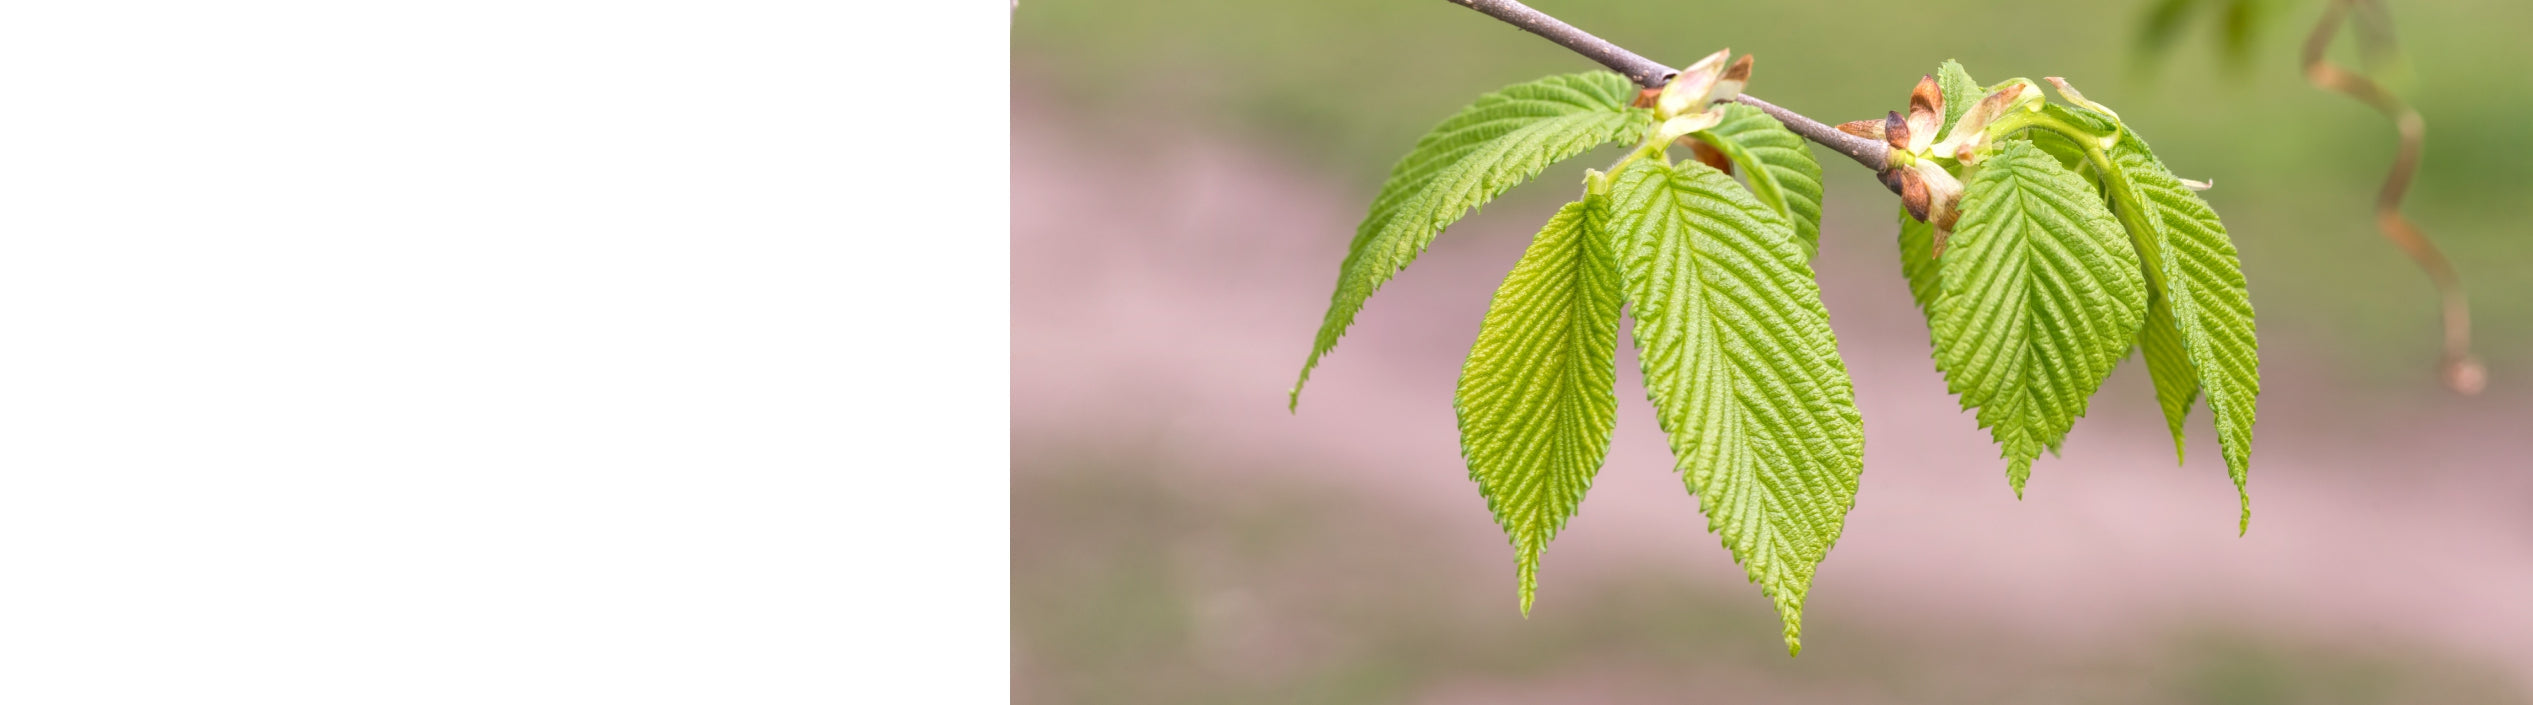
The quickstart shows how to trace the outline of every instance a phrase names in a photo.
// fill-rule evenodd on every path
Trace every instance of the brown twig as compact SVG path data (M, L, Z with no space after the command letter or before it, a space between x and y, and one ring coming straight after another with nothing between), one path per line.
M1644 87L1653 88L1663 86L1677 71L1591 34L1515 0L1449 0L1455 4L1467 7L1552 41L1617 72ZM1736 100L1762 110L1802 137L1839 153L1876 172L1887 169L1889 147L1882 142L1844 133L1829 125L1745 93Z
M2332 0L2303 46L2303 69L2308 81L2320 88L2349 95L2393 119L2399 132L2399 149L2376 199L2376 225L2386 238L2404 251L2430 278L2441 297L2444 344L2441 372L2447 387L2464 395L2477 394L2486 384L2486 369L2471 351L2468 300L2456 273L2438 248L2416 226L2400 214L2400 206L2418 166L2423 149L2424 121L2418 112L2376 82L2327 60L2325 55L2347 13L2359 3L2377 0Z

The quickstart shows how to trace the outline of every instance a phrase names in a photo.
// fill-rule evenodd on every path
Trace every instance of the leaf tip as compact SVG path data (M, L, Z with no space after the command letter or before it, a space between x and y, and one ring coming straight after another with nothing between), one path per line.
M1527 621L1534 603L1537 581L1537 572L1539 552L1535 545L1525 547L1521 550L1517 570L1518 576L1517 580L1521 615Z
M2238 521L2238 538L2247 536L2249 519L2251 515L2247 490L2238 483L2238 495L2240 499L2240 515Z
M1298 375L1296 381L1288 392L1288 413L1297 414L1298 400L1301 393L1325 348L1315 346Z

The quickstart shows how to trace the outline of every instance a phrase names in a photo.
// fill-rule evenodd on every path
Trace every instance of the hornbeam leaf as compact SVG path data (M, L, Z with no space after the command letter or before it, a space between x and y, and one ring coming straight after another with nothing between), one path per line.
M1637 140L1652 120L1649 110L1628 107L1637 89L1628 79L1607 71L1549 77L1488 93L1426 134L1406 157L1395 165L1348 249L1332 299L1288 404L1296 407L1301 389L1320 358L1333 348L1371 295L1423 251L1437 233L1471 210L1534 176L1548 165L1608 142Z
M2178 329L2168 305L2161 294L2150 291L2148 314L2140 338L2141 353L2175 444L2177 463L2186 462L2185 441L2185 420L2198 392L2198 381L2192 369Z
M1455 401L1469 472L1517 552L1517 574L1522 613L1527 616L1535 594L1540 553L1574 513L1606 456L1615 419L1615 343L1621 299L1620 278L1611 250L1606 196L1591 196L1560 209L1537 236L1494 295L1458 385Z
M1903 273L1914 301L1927 318L1931 333L1936 303L1941 297L1940 274L1940 262L1933 253L1934 225L1912 218L1903 207L1897 212L1900 229L1898 244Z
M2070 138L2055 132L2039 131L2030 131L2022 136L2032 141L2035 145L2059 160L2061 164L2078 173L2088 175L2090 180L2097 181L2100 174L2088 171L2091 167L2083 146L2076 143Z
M1790 652L1800 653L1800 613L1816 568L1839 535L1856 490L1863 450L1861 422L1816 283L1788 222L1726 175L1691 160L1674 165L1647 158L1620 172L1612 193L1612 225L1627 304L1635 321L1632 331L1647 389L1689 491L1697 495L1710 526L1752 580L1776 603Z
M1764 203L1779 209L1792 223L1807 260L1817 253L1823 200L1822 171L1805 140L1765 112L1748 105L1735 103L1719 106L1724 112L1724 122L1706 131L1728 143L1723 146L1729 156L1740 165L1750 183L1752 192Z
M2045 450L2053 450L2085 412L2090 397L2136 341L2145 312L2147 288L2137 254L2117 220L2088 183L2029 141L2008 141L1980 166L1966 188L1960 220L1940 261L1941 295L1935 305L1932 326L1937 362L1950 387L2003 448L2011 486L2020 497L2033 461Z
M2255 320L2236 250L2214 210L2156 159L2144 142L2129 132L2108 153L2132 197L2114 200L2124 207L2133 203L2151 226L2153 246L2139 248L2170 312L2176 337L2210 409L2229 476L2237 486L2241 505L2239 530L2247 531L2249 514L2247 483L2248 459L2260 388ZM2158 400L2169 400L2166 388L2177 386L2158 379ZM2174 404L2165 402L2168 423L2178 428ZM2187 399L2177 409L2186 415Z
M1948 59L1939 66L1935 76L1945 100L1945 112L1944 127L1938 134L1939 139L1949 136L1951 126L1958 122L1960 117L1985 96L1988 91L1975 81L1957 61Z
M1936 302L1941 296L1939 263L1933 253L1934 225L1911 218L1903 207L1898 212L1899 234L1898 243L1903 273L1914 301L1928 321L1931 335ZM1939 139L1949 136L1952 127L1966 111L1985 95L1985 91L1956 60L1945 60L1934 75L1945 98L1945 121Z
M2138 250L2150 282L2170 315L2175 340L2142 339L2139 344L2159 346L2166 363L2156 364L2157 350L2147 350L2148 365L2169 424L2177 432L2188 409L2188 398L2180 394L2180 376L2170 363L2170 345L2177 342L2213 418L2222 457L2242 503L2238 531L2247 531L2249 515L2247 483L2248 461L2260 387L2256 325L2236 250L2213 209L2159 161L2142 139L2112 118L2088 110L2052 105L2045 109L2054 116L2100 134L2120 134L2105 152L2109 163L2104 186Z

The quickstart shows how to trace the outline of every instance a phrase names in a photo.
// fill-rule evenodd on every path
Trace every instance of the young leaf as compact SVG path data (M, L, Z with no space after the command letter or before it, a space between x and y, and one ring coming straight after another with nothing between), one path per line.
M2125 136L2108 152L2129 196L2115 199L2120 207L2135 207L2153 229L2151 236L2131 235L2154 244L2139 248L2168 308L2178 341L2213 417L2221 452L2241 500L2240 529L2247 531L2249 512L2247 485L2248 459L2259 391L2258 350L2254 314L2234 246L2212 208L2153 157L2150 149L2132 133ZM2179 387L2170 374L2158 378L2158 400L2164 402L2168 422L2178 429L2178 416L2187 413L2187 398L2175 406L2166 390ZM2156 368L2150 351L2150 374Z
M1607 197L1591 196L1562 208L1545 226L1496 292L1469 356L1455 396L1463 447L1472 478L1516 549L1519 595L1525 617L1532 606L1541 551L1575 512L1607 453L1615 418L1615 344L1621 298L1620 280L1609 242Z
M1974 173L1962 203L1962 215L1941 259L1940 290L1932 325L1937 361L1950 387L2003 448L2012 487L2019 498L2033 462L2045 449L2054 449L2085 411L2090 397L2136 341L2146 307L2146 287L2138 257L2114 216L2088 183L2029 142L2008 141Z
M1331 303L1291 396L1290 405L1297 406L1299 393L1319 359L1333 348L1370 296L1425 249L1437 233L1467 212L1530 178L1550 164L1608 142L1637 140L1651 121L1651 111L1628 107L1637 90L1628 79L1607 71L1547 77L1488 94L1430 131L1393 169L1349 247Z
M1933 252L1935 229L1933 225L1910 216L1904 206L1898 213L1899 232L1898 245L1903 273L1913 299L1929 324L1930 337L1933 329L1936 301L1941 297L1940 264ZM1948 137L1959 118L1984 97L1985 92L1957 61L1945 60L1934 75L1945 99L1945 120L1938 138Z
M1940 139L1949 136L1952 126L1989 91L1976 82L1957 61L1948 59L1939 66L1935 76L1945 101L1944 128L1936 135Z
M2186 462L2185 441L2185 423L2188 412L2198 393L2198 381L2192 369L2171 311L2162 294L2153 292L2150 287L2148 312L2140 338L2141 353L2175 444L2177 463Z
M2174 334L2198 390L2206 396L2230 478L2236 483L2241 504L2240 532L2248 529L2247 470L2259 389L2257 328L2236 251L2214 210L2156 159L2147 144L2115 119L2090 110L2052 105L2045 112L2070 124L2102 134L2121 135L2104 152L2108 161L2105 188L2138 250L2148 278L2169 313ZM2156 350L2148 350L2148 364L2169 424L2177 433L2188 410L2188 398L2181 393L2181 376L2170 363L2170 341L2143 339L2140 347L2152 343L2163 349L2165 362L2158 365Z
M2092 177L2087 180L2098 183L2100 175L2089 172L2090 162L2083 147L2068 137L2059 133L2043 131L2033 131L2023 135L2037 147L2056 158L2066 167L2081 174L2088 174Z
M1927 318L1931 333L1937 302L1941 297L1940 274L1940 262L1933 254L1934 225L1912 218L1903 206L1898 212L1900 230L1898 244L1903 273L1914 301Z
M1790 652L1799 652L1800 612L1816 567L1838 536L1854 499L1862 459L1863 437L1850 383L1815 282L1789 224L1723 173L1692 161L1673 165L1650 158L1633 164L1615 179L1612 229L1646 387L1686 483L1737 562L1776 604Z
M1751 184L1751 190L1761 202L1776 208L1791 221L1807 260L1817 253L1823 197L1822 170L1809 149L1808 142L1756 107L1736 103L1719 106L1724 112L1724 122L1706 131L1725 143L1716 145L1739 165Z

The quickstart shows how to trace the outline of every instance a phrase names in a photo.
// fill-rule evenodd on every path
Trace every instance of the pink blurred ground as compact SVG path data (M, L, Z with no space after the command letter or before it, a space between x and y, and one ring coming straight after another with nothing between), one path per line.
M2287 332L2263 331L2265 388L2252 483L2254 517L2248 537L2235 538L2235 501L2203 412L2195 414L2187 465L2178 467L2137 362L2117 372L2057 459L2043 458L2022 502L2008 491L1994 446L1946 393L1928 358L1923 324L1897 275L1880 194L1835 194L1818 270L1867 424L1867 473L1845 536L1820 571L1807 622L1863 615L1898 624L1970 624L2016 632L2039 643L2112 641L2211 619L2354 643L2416 643L2491 664L2533 686L2533 401L2501 381L2490 396L2469 400L2418 394L2376 399L2332 386L2334 359ZM1448 399L1487 297L1547 210L1504 206L1464 221L1379 295L1312 382L1297 416L1285 412L1285 394L1323 309L1339 258L1368 193L1287 166L1267 152L1176 133L1090 138L1025 100L1015 111L1013 170L1013 424L1017 449L1117 445L1184 459L1190 485L1223 492L1297 484L1331 489L1441 521L1455 565L1477 580L1501 580L1505 611L1512 611L1511 556L1464 473ZM1582 512L1550 550L1536 619L1552 619L1592 582L1657 565L1747 593L1752 610L1765 610L1681 491L1622 342L1619 426L1613 452ZM1276 478L1248 474L1259 466L1290 469Z

